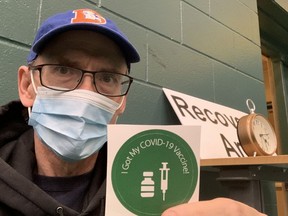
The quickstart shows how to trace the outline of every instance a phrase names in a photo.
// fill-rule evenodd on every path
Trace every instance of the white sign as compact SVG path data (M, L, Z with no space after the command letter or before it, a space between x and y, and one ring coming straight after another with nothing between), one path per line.
M179 119L182 125L201 125L202 127L200 154L200 159L236 157L245 157L247 156L240 145L237 133L237 122L242 116L247 115L246 113L227 107L181 93L164 88L163 89L165 94Z
M184 126L180 125L172 126L130 125L108 125L108 147L106 208L105 213L106 216L122 216L139 215L144 216L159 215L168 208L183 203L199 200L199 163L201 126Z

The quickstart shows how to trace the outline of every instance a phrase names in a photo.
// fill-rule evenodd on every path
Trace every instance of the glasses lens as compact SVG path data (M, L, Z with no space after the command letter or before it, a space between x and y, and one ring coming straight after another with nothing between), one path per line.
M82 74L81 70L63 66L57 65L46 65L42 67L41 76L42 85L43 85L56 90L71 90L76 88L81 79Z
M118 96L125 95L127 92L129 88L131 81L130 82L130 77L123 74L108 72L97 72L95 75L95 82L97 90L99 93L104 95L111 96Z
M129 88L132 81L132 78L127 75L111 72L93 72L83 71L79 69L58 65L43 65L41 71L41 75L40 77L42 85L55 90L66 91L72 90L76 89L79 84L80 83L84 73L88 73L93 74L95 80L94 81L95 86L98 93L108 96L121 96L127 94Z

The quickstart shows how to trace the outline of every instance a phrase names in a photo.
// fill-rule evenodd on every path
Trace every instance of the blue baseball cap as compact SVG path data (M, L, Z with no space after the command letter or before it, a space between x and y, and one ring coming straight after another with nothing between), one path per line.
M87 30L91 31L98 32L108 37L114 41L118 45L122 51L125 57L128 64L138 62L140 61L140 57L137 51L134 47L129 41L127 37L123 34L113 21L105 18L95 11L90 9L79 9L75 10L72 10L52 16L43 22L38 30L26 61L29 63L36 59L37 56L48 41L59 34L71 30Z

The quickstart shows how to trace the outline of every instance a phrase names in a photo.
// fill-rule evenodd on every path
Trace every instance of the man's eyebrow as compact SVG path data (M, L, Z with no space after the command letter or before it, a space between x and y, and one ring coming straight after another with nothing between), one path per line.
M58 64L62 64L68 66L80 67L80 61L74 60L69 59L71 58L66 58L62 56L60 57L55 58L55 62L56 60Z
M76 60L75 61L70 59L64 58L57 58L56 60L57 62L55 63L65 66L70 67L74 67L76 68L85 70L81 64L81 62ZM113 67L111 64L109 67L102 67L97 70L98 71L117 72L119 73L121 72L117 67Z
M83 66L80 60L73 58L74 59L66 57L63 53L63 55L54 56L49 60L53 61L51 63L63 65L63 66L72 67L85 70L85 68L83 68ZM116 66L112 64L108 64L110 65L101 66L97 71L101 71L114 72L122 73L122 71ZM126 74L126 71L125 72Z

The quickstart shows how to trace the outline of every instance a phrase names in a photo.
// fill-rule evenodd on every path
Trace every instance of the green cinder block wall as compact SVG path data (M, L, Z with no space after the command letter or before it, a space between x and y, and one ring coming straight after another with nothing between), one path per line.
M118 123L141 124L180 124L162 91L162 87L174 90L220 104L246 112L248 111L245 102L247 98L252 98L259 112L267 115L264 91L257 5L257 0L119 0L51 0L47 1L39 0L25 0L23 1L0 1L0 95L0 103L3 104L18 98L17 87L17 70L19 66L26 63L26 56L37 28L41 22L53 13L78 8L94 8L104 15L111 17L127 35L139 51L141 56L141 62L132 66L131 75L135 77L135 81L129 95L126 111L120 119ZM275 215L273 208L275 204L273 192L269 192L270 199L265 201L268 207L269 215Z

